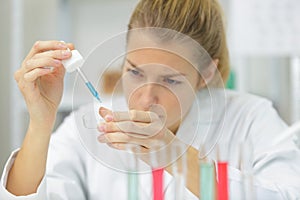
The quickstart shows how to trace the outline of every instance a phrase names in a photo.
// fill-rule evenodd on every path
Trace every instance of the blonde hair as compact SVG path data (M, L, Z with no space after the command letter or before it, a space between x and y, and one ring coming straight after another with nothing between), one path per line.
M223 12L217 0L140 0L131 16L128 28L130 30L136 28L152 27L165 28L173 30L189 36L201 45L205 49L212 59L219 59L218 68L224 83L227 80L229 72L229 58L224 24L223 19Z

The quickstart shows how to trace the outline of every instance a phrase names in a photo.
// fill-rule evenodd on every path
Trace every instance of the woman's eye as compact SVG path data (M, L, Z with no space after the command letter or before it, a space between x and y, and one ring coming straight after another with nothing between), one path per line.
M141 76L141 74L138 70L132 69L128 69L128 70L132 75L137 76Z
M168 84L172 85L176 85L181 83L181 81L173 80L175 79L165 78L164 81L165 82Z

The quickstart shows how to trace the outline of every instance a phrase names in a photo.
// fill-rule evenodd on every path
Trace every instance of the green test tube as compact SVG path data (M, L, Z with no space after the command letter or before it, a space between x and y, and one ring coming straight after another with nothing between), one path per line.
M200 161L200 200L215 200L215 177L214 166L213 162L207 161Z
M138 176L136 172L128 172L128 200L139 200L138 195Z
M138 164L139 162L137 154L140 152L140 147L139 145L131 144L126 144L126 146L125 147L128 154L127 155L126 161L127 169L127 200L139 200L139 170Z

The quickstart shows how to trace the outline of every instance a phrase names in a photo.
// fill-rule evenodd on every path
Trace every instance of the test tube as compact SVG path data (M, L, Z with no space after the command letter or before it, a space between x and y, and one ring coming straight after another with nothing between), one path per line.
M203 200L215 200L215 178L214 165L212 161L208 160L204 161L200 161L200 199Z
M153 200L162 200L164 199L163 184L163 173L164 169L162 168L154 168L152 169L153 185Z
M165 150L164 143L161 141L157 141L153 143L150 148L151 149L150 158L151 165L152 169L152 181L153 196L153 200L164 200L164 196L163 185L164 187L163 175L164 169L162 165L163 161L165 161Z
M228 180L228 144L226 144L222 142L217 145L217 200L227 200L229 199Z
M136 154L140 152L140 147L139 145L131 144L127 143L129 144L126 144L126 150L128 153L129 158L127 161L127 177L128 179L127 184L128 190L127 194L128 200L139 200L139 191L138 172L138 162L139 162Z
M200 199L203 200L215 200L215 172L214 161L211 159L207 157L208 158L203 158L199 160L200 170Z
M243 191L242 195L243 195L242 199L247 200L255 200L256 198L256 196L253 183L253 172L252 168L253 156L253 146L251 142L247 141L248 142L242 142L240 145L240 166L242 174L243 180Z
M139 190L138 185L138 177L137 172L133 171L129 171L128 174L128 200L139 200L138 193Z
M172 161L175 161L172 165L173 176L175 180L175 198L176 200L180 200L185 199L185 188L186 184L187 168L187 162L185 150L186 150L186 146L184 143L178 142L176 142L172 144L171 157L172 155Z

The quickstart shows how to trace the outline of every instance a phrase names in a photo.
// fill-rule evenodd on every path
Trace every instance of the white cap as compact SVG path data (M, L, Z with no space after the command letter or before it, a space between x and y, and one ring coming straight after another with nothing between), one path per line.
M67 71L69 73L70 73L76 70L77 68L82 66L84 62L84 60L80 53L76 50L72 50L71 53L72 51L72 57L66 60L63 60L62 63Z

